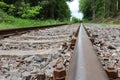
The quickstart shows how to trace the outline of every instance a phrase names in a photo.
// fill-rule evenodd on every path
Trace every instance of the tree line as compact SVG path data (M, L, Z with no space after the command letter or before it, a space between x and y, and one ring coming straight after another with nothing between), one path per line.
M90 20L102 19L112 17L118 16L117 15L120 11L120 0L80 0L80 4L79 7L80 11L82 11L84 15L84 18Z
M0 9L4 10L7 14L17 17L31 19L49 19L62 20L60 21L64 20L68 20L69 19L71 15L70 15L71 13L69 8L66 2L67 1L73 1L71 0L0 0Z

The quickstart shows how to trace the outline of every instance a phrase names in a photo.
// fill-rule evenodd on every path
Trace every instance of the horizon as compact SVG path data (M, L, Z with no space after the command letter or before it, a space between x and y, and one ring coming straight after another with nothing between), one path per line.
M68 5L70 9L71 13L72 16L70 17L76 17L77 18L81 20L82 20L83 16L83 13L79 11L79 0L74 0L71 2L67 2Z

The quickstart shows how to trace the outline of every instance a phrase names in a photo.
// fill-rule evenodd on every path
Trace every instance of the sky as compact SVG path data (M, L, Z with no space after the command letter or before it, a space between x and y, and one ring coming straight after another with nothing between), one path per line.
M71 15L80 19L82 19L83 15L80 11L79 13L79 0L74 0L71 2L67 2L68 5L71 11Z

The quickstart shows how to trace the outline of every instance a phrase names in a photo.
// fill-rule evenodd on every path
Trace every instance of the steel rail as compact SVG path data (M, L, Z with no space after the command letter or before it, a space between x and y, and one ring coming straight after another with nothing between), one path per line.
M79 29L78 36L77 42L76 40L76 45L74 50L74 54L72 54L72 57L70 63L69 70L67 75L66 80L109 80L107 75L103 69L102 64L101 66L99 59L98 61L97 55L96 55L92 46L92 43L91 43L87 34L82 24L81 25Z
M15 28L5 29L1 29L0 32L0 38L7 37L12 35L25 33L31 30L37 29L41 29L50 28L58 26L67 25L67 23L63 23L65 24L58 24L50 25L38 26L34 26L33 28L33 26L21 28Z

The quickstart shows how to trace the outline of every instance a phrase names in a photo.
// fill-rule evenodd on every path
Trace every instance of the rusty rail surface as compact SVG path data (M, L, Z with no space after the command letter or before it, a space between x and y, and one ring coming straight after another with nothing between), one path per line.
M92 46L92 44L89 39L89 37L88 37L86 32L82 24L81 25L79 29L78 35L78 39L77 39L75 48L74 52L75 51L73 55L72 56L69 68L68 74L66 78L68 80L109 80L108 77L102 67L102 66L99 61L96 54L95 54L94 50Z
M39 28L37 29L41 28L39 29L49 28L57 26L67 25L67 23L63 23L65 24L59 24L49 25L41 26L37 26L31 27L33 26L29 27L22 28L18 28L4 29L0 30L0 38L1 38L13 35L18 34L25 33L30 30L33 30Z

